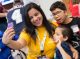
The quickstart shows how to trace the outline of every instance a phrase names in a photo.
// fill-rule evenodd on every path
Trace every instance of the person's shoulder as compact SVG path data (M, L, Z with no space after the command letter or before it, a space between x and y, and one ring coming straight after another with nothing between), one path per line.
M54 20L49 20L49 21L52 25L57 27L58 26L59 26L57 22Z
M75 19L80 20L80 17L69 17L74 19L77 20Z
M57 27L58 27L58 23L54 20L49 20L49 21L51 25L54 29Z
M26 28L23 28L21 32L21 33L28 34L29 36L28 30L27 32Z
M23 28L21 32L26 33L27 33L26 30L26 28Z
M30 34L26 31L25 27L21 32L20 35L20 37L29 38L30 36Z
M27 33L25 27L21 32L20 36L18 37L21 39L27 40L26 41L28 44L30 41L31 36Z

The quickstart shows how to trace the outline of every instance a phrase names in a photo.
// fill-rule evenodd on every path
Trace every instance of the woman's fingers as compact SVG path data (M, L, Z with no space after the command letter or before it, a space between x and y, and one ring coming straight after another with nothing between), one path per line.
M6 44L10 42L14 36L15 34L15 32L13 28L7 28L3 35L2 40L3 43Z

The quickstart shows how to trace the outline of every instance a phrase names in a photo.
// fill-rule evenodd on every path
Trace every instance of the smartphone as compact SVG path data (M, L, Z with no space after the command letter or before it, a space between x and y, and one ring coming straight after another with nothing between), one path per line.
M11 23L8 23L8 29L10 27L14 27L13 22L9 22Z

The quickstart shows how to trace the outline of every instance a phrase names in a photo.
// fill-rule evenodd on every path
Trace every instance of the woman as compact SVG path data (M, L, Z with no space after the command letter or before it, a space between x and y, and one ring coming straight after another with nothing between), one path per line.
M13 36L14 38L15 32L13 28L14 27L11 27L7 28L3 36L2 41L2 42L8 46L13 49L20 49L24 47L24 46L28 46L28 51L29 49L28 54L26 59L34 59L45 58L49 59L47 58L52 59L53 58L56 46L55 42L50 38L53 36L52 33L54 30L54 29L51 24L46 18L46 17L43 12L41 8L39 7L41 6L39 6L34 3L30 3L24 7L25 17L25 30L24 28L20 35L19 39L16 41L12 40Z

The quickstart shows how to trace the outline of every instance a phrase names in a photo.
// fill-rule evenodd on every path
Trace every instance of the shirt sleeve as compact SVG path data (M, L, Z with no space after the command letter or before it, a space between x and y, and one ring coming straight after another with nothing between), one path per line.
M57 22L56 21L52 21L52 24L56 26L57 28L59 26Z
M30 39L30 35L24 31L22 31L19 38L26 40L27 43L29 43Z
M53 20L51 21L50 22L54 28L55 28L59 26L57 22Z

